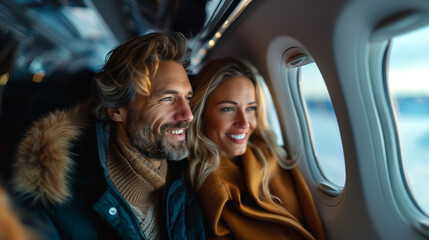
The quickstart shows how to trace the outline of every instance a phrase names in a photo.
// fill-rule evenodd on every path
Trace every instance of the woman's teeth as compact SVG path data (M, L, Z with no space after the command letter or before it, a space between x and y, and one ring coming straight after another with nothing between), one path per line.
M245 138L246 134L236 134L238 135L234 134L226 134L227 136L232 138L234 139L241 140Z

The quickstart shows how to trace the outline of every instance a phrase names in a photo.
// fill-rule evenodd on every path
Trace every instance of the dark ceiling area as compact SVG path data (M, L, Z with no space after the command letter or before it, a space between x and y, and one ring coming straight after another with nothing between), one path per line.
M3 68L13 68L10 81L30 79L36 82L42 79L46 81L48 77L60 71L73 73L82 69L91 69L95 71L103 64L106 54L119 43L133 36L145 34L156 31L170 31L181 32L186 36L193 51L193 56L192 66L197 66L208 50L208 43L215 37L220 38L218 32L226 20L230 18L236 9L243 1L237 0L72 0L0 0L0 36L1 50L0 59Z

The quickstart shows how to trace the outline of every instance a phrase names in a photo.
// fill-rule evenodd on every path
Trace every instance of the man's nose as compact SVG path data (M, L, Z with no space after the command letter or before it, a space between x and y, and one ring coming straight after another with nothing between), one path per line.
M240 128L245 129L249 127L250 125L247 117L245 111L241 110L240 109L237 113L236 118L234 124L234 126Z
M174 115L174 119L177 121L190 122L193 120L193 115L191 110L187 99L185 98L180 98L178 101L176 111Z

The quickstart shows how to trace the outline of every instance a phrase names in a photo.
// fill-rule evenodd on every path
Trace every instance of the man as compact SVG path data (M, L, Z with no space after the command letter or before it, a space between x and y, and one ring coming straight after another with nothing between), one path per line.
M24 197L35 213L44 223L41 227L47 235L42 238L59 239L200 239L205 236L200 213L195 196L189 192L182 178L168 185L167 175L177 174L178 170L172 168L175 162L186 157L188 153L185 141L185 132L193 118L189 105L192 91L185 69L188 63L189 51L183 36L157 33L148 34L127 41L109 53L107 62L95 78L96 98L88 103L76 106L67 111L57 111L35 123L19 146L13 182L16 190Z

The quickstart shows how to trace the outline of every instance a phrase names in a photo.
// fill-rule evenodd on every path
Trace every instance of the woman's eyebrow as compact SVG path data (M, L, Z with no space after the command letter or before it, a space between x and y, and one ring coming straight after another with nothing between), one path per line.
M230 104L237 105L237 102L230 100L223 100L225 101L218 102L217 105L226 104Z

